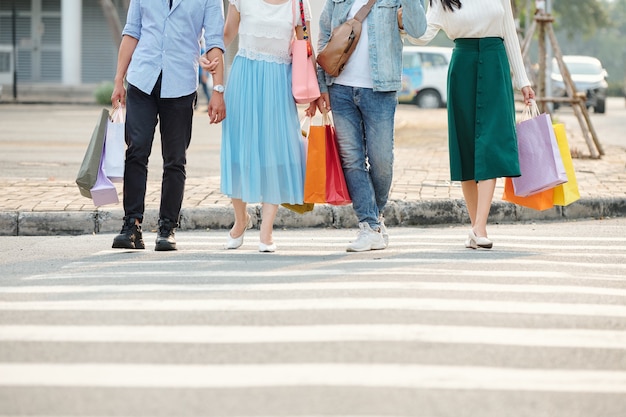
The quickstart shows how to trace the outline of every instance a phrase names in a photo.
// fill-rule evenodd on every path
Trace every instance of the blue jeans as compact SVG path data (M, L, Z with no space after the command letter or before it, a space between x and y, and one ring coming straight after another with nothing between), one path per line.
M333 84L329 88L332 112L343 170L358 221L367 223L375 230L379 229L379 215L383 213L388 198L393 176L394 120L397 103L396 91L386 92L376 92L369 88L359 88Z

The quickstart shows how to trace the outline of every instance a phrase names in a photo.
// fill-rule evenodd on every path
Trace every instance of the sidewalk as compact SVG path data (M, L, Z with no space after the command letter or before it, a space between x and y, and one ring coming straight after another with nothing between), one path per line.
M0 236L109 233L118 232L122 222L123 212L121 204L99 207L80 195L74 179L100 108L94 105L24 105L0 104L0 161L7 169L0 169ZM468 223L459 183L450 183L449 178L445 110L424 110L408 105L400 105L396 117L396 136L394 180L385 217L387 226L419 226ZM559 207L539 212L501 201L503 182L498 180L490 219L491 223L545 220L558 221L585 218L602 218L626 215L626 148L604 145L605 155L599 160L580 158L573 159L582 199L566 207ZM181 217L181 230L229 228L233 220L229 199L219 193L219 126L209 126L206 114L198 110L195 116L186 190ZM317 204L314 211L302 215L280 208L275 228L314 227L354 228L358 224L350 206L338 207ZM156 141L151 159L144 228L148 230L156 225L160 195L160 144ZM588 150L576 124L566 125L570 146L584 151ZM249 205L256 226L260 217L260 205ZM121 184L117 185L121 202Z

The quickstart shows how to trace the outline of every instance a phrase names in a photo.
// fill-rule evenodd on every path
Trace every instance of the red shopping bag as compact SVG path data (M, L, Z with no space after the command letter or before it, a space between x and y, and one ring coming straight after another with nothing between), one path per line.
M326 191L325 189L326 203L334 205L346 205L351 203L351 200L345 179L337 146L335 130L333 125L329 123L325 125L326 131Z
M333 205L349 205L351 201L342 168L336 140L335 129L327 112L323 116L323 125L310 125L304 192L304 203L327 203Z

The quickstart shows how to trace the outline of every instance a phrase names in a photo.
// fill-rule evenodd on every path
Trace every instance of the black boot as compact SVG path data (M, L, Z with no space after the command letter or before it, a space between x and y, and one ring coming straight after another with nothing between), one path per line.
M155 247L155 251L166 251L177 250L176 246L175 233L175 228L178 226L177 223L173 222L168 219L160 219L158 223L158 228L156 242Z
M121 232L114 239L112 247L114 248L133 249L146 249L142 238L142 230L140 224L135 224L135 218L126 218L125 216L123 226Z

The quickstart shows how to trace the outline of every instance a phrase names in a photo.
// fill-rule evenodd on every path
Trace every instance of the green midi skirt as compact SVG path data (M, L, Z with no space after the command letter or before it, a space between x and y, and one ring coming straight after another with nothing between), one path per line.
M448 98L447 103L448 115L449 151L451 177L452 181L483 180L504 177L520 177L515 120L514 98L509 65L503 40L497 37L456 39L448 74Z

